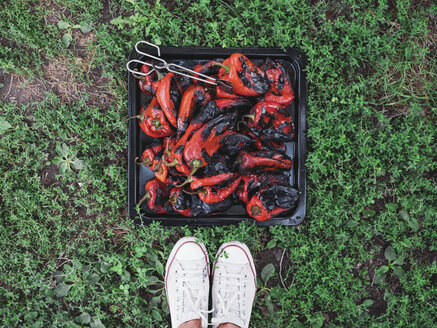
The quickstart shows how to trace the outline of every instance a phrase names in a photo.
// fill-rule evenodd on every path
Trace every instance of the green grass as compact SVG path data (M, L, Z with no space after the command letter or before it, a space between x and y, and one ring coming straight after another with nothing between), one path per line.
M262 281L252 316L252 327L432 327L435 322L437 262L436 167L436 103L435 18L437 7L432 2L396 1L314 1L312 5L302 1L151 1L104 1L54 0L51 7L39 1L10 0L0 10L0 67L8 72L42 78L41 67L52 61L78 57L77 47L82 37L93 40L85 49L91 70L72 72L78 79L70 82L94 87L89 75L97 67L113 80L105 86L113 101L107 106L91 105L89 95L72 95L73 101L66 103L54 93L47 94L44 100L20 105L5 100L0 104L0 323L6 327L162 327L170 325L163 289L163 266L174 242L183 235L195 235L205 242L212 256L222 242L237 239L248 244L259 264L267 264L272 256L286 251L282 276L285 286L280 283L278 261L274 259L275 271L267 283ZM248 222L235 226L204 228L167 228L157 225L135 227L126 216L127 196L127 125L121 122L127 115L127 81L124 67L129 50L142 38L159 44L180 46L299 47L308 55L308 196L306 221L299 227L260 228ZM88 24L93 28L87 35L76 28L66 31L57 28L60 19L72 25ZM64 154L82 164L60 172ZM61 38L67 32L72 34L71 46L66 50Z

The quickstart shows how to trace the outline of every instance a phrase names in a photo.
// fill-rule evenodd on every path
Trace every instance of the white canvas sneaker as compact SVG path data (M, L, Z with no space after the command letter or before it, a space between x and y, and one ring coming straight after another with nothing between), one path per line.
M247 246L244 243L236 242L225 243L220 247L214 262L212 291L213 314L212 323L214 328L218 327L221 323L232 323L242 328L248 328L253 304L256 293L256 273L253 258Z
M172 327L176 328L181 324L187 321L201 318L202 328L207 328L208 324L208 308L209 286L209 259L205 246L194 237L184 237L177 242L171 252L166 265L165 276L165 288L171 317Z

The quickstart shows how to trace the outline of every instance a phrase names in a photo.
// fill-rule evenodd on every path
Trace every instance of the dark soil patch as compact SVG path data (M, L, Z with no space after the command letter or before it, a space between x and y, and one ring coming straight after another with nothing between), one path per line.
M430 265L434 262L437 262L437 251L430 251L429 249L424 251L419 250L421 249L415 249L417 250L413 250L413 257L419 266L420 265L423 263Z
M42 169L41 175L41 179L44 186L46 188L53 187L61 185L60 184L56 177L59 173L59 169L57 165L53 164L52 164L48 166L47 166Z
M387 303L384 298L384 290L378 288L374 286L368 286L367 285L366 290L369 296L369 299L371 299L375 302L368 308L370 316L371 315L377 317L385 313L387 309Z
M14 74L8 74L0 69L0 83L4 85L0 90L0 100L7 102L11 102L18 105L27 104L32 101L40 101L44 99L46 92L50 91L50 87L45 84L38 78L31 81L26 80L23 76Z
M285 250L275 247L274 248L265 250L257 253L254 259L257 273L257 276L261 278L261 273L263 269L266 265L271 263L274 265L276 273L277 273L276 277L273 277L268 281L267 286L270 288L279 285L283 287L280 281L279 275L281 264L281 258ZM292 261L287 257L287 253L285 252L282 262L282 269L281 274L288 272L292 265ZM285 277L284 275L282 276L285 287L287 287L293 283L292 277Z

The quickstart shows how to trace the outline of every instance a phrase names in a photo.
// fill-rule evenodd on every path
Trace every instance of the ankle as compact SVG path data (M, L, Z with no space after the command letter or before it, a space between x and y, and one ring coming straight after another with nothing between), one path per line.
M219 325L218 328L240 328L240 327L234 324L230 323L223 323Z
M190 320L185 322L178 326L178 328L201 328L201 320L200 318L198 319Z

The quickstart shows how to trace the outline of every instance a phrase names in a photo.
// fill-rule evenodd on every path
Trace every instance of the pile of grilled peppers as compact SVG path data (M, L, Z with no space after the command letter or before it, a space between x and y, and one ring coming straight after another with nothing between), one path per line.
M142 108L138 116L139 125L143 132L154 139L136 160L137 164L144 165L155 173L155 178L146 183L144 196L140 205L155 213L178 213L185 216L204 216L223 212L234 205L243 204L246 208L248 215L259 221L264 221L294 208L298 199L298 192L290 184L290 173L293 163L286 153L285 143L295 139L295 131L290 108L294 98L290 77L281 64L268 59L259 68L241 53L235 53L223 61L213 61L196 65L193 69L197 72L217 78L232 86L232 90L206 84L170 72L165 75L153 73L145 77L138 77L140 90L153 98ZM150 66L144 65L141 72L147 73Z

